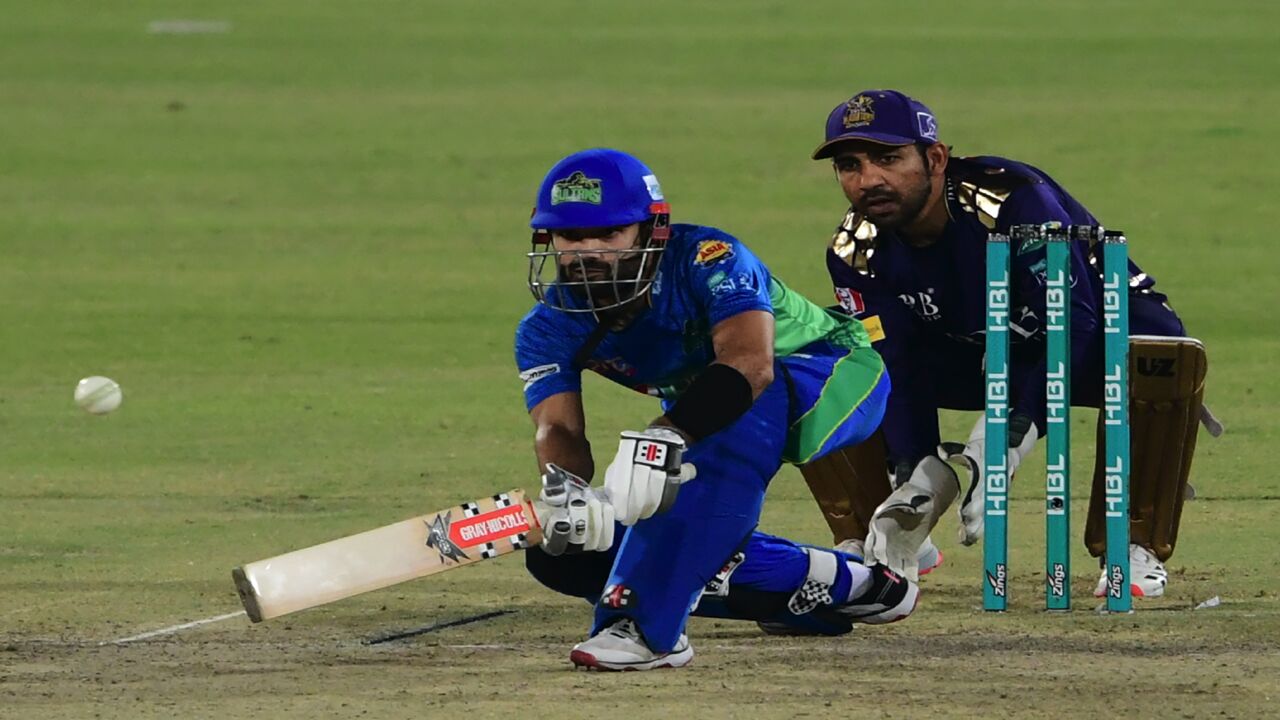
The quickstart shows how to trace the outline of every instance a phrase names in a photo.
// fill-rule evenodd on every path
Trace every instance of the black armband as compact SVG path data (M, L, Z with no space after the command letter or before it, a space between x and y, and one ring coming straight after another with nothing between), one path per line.
M733 367L723 364L712 364L697 376L666 414L668 418L676 428L697 441L729 426L747 412L754 402L752 386L743 374Z

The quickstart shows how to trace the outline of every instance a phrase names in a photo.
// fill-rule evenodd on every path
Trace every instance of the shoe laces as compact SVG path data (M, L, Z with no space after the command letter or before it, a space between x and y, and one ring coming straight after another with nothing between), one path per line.
M604 631L620 639L637 640L639 636L638 631L633 620L625 618L616 622Z

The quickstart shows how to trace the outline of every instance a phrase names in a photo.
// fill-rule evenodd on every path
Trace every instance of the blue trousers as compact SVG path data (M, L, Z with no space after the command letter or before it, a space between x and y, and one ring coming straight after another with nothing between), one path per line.
M773 383L757 398L751 409L732 425L692 445L684 457L698 468L698 478L684 485L671 509L627 528L611 551L552 557L535 548L526 553L527 566L536 579L552 589L596 602L592 635L622 616L634 619L650 648L659 653L672 649L706 586L741 551L741 564L733 570L732 585L742 598L758 591L760 602L726 603L719 599L707 602L706 614L747 619L771 619L786 606L785 598L802 585L809 570L808 555L801 544L755 532L768 483L780 468L789 427L797 414L792 399L814 391L794 384L816 382L803 373L784 373L778 362ZM840 427L841 434L859 441L873 433L883 413L888 387L887 374L866 400L849 414ZM849 570L843 569L832 591L836 597L849 588Z

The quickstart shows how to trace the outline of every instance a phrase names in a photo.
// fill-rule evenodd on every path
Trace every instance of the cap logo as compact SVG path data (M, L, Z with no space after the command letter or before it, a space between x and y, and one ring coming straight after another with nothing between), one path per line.
M919 132L920 137L937 142L937 132L938 132L936 120L932 114L925 112L918 111L916 114Z
M564 203L585 203L600 205L602 201L602 184L600 179L588 178L582 171L575 171L570 176L556 181L553 185L551 191L551 202L552 206Z
M872 106L873 98L866 95L857 95L846 103L846 108L843 118L844 129L849 129L868 125L875 120L875 113Z

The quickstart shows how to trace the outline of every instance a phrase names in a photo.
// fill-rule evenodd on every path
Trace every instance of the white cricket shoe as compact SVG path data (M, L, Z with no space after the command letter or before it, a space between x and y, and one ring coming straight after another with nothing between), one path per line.
M941 565L944 558L941 552L932 541L930 536L927 535L917 554L918 570L918 574L922 576L927 574Z
M865 559L865 541L862 539L851 538L843 541L836 545L834 549L844 553L853 555L860 559Z
M1152 598L1162 596L1168 581L1168 574L1163 564L1147 549L1137 544L1130 544L1130 558L1131 596ZM1094 597L1105 597L1107 588L1107 572L1104 566L1094 593Z
M922 576L927 574L941 565L945 557L932 541L930 535L926 537L917 553L918 569L918 574ZM835 550L849 554L865 559L865 542L860 539L847 539L835 546Z
M683 667L691 661L694 653L686 635L682 633L673 649L667 653L655 653L645 643L634 621L623 618L586 641L576 645L569 656L571 661L576 667L604 671L641 670Z
M869 567L871 574L871 586L861 595L845 604L836 607L835 612L853 622L868 624L885 624L899 621L908 617L914 610L919 600L919 589L915 582L895 572L883 564L877 564Z

